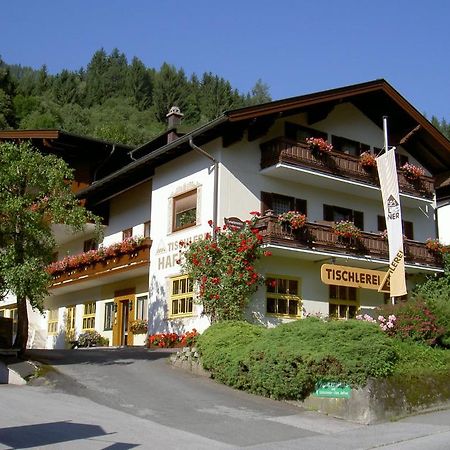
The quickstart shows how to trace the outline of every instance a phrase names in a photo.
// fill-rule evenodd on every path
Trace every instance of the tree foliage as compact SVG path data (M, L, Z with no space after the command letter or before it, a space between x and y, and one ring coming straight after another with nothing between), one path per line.
M192 128L199 126L217 117L228 109L270 101L269 88L259 79L249 93L240 93L226 80L209 72L199 76L193 74L188 78L183 69L164 62L159 69L146 67L140 59L134 56L129 63L125 54L114 48L109 55L103 48L95 52L86 67L76 71L64 69L56 74L49 74L45 64L38 70L18 65L8 65L0 60L0 129L15 128L56 128L79 134L85 134L100 138L106 138L132 145L142 144L166 128L166 115L172 106L178 106L184 114L185 127Z
M22 349L26 346L28 334L28 321L26 299L30 302L32 307L42 310L43 300L46 295L50 280L46 267L51 261L56 244L52 231L52 223L64 224L75 230L82 230L88 221L97 221L96 217L79 205L71 190L72 172L63 160L53 155L44 156L26 143L15 144L10 142L2 142L0 146L0 268L1 292L9 291L17 297L18 311L18 329L15 346Z

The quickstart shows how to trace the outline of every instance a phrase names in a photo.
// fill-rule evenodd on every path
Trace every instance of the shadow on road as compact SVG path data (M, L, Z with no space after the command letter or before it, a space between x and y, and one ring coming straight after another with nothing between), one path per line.
M24 449L78 440L83 440L96 437L111 435L113 433L107 433L99 426L63 421L61 422L55 422L4 428L0 429L0 443L12 448L19 448ZM104 449L125 450L139 446L138 445L129 443L115 442Z
M26 351L25 358L54 366L76 364L114 365L127 365L139 360L146 360L150 361L164 358L168 358L175 349L153 350L151 351L145 348L137 347L130 347L128 348L91 348L68 350L37 350L31 349Z

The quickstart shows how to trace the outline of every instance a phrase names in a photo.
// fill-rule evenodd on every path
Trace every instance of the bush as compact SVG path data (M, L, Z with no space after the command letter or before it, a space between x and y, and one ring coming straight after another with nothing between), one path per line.
M445 333L445 329L439 324L436 316L422 299L416 299L394 305L385 305L377 309L380 315L387 316L394 315L396 319L393 327L388 330L389 334L394 337L404 340L408 340L429 345L436 345L441 336Z
M417 298L422 299L435 316L438 326L442 327L442 334L438 339L438 344L446 348L450 348L450 256L446 255L444 258L445 264L445 271L444 275L438 278L432 278L423 283L416 288L416 292Z
M83 347L104 346L109 346L109 340L100 335L101 334L94 330L89 330L79 335L78 339L78 343L79 347Z
M211 326L198 340L198 346L205 369L210 370L214 378L228 385L254 393L274 398L303 399L313 391L317 381L340 381L356 386L364 383L368 377L384 377L391 374L398 355L391 345L391 339L387 336L374 324L357 321L339 321L325 322L312 318L281 325L273 329L268 329L242 322L225 322Z

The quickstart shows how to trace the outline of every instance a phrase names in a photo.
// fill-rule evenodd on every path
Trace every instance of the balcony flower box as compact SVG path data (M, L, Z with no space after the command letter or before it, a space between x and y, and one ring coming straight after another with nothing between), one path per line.
M372 153L368 152L362 152L359 158L359 161L361 165L365 170L370 171L374 169L377 165L375 156Z
M402 171L406 179L411 182L416 182L420 180L420 178L424 176L425 172L422 168L415 165L409 163L405 163L401 168Z
M327 154L333 150L333 146L330 144L325 140L321 138L315 138L311 137L306 139L306 143L308 147L314 156L318 157L323 156Z
M450 253L450 246L443 245L438 239L434 239L428 238L425 244L426 247L429 251L438 255L442 255L446 253Z
M341 238L348 239L357 239L361 237L361 230L357 227L350 221L344 220L335 223L332 228L335 235Z
M306 215L301 213L297 211L288 211L278 216L279 220L282 224L288 225L293 231L302 229L306 225L307 219Z
M92 250L76 255L71 255L66 257L47 266L47 272L54 277L64 273L74 273L83 270L88 270L94 263L101 263L105 265L111 260L118 258L124 255L131 255L137 252L144 243L144 238L140 237L129 238L119 243L117 243L107 247L101 247L97 250Z

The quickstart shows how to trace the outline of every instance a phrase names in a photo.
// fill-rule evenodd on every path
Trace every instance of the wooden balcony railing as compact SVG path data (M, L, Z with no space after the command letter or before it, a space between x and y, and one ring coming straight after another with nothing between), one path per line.
M52 276L52 281L51 288L58 288L76 282L91 280L99 277L106 276L148 265L150 260L151 239L145 239L140 245L128 253L120 255L106 257L100 261L89 263L76 268L68 269Z
M356 239L342 239L333 232L332 226L316 223L307 223L305 227L297 231L292 231L288 225L280 223L276 215L267 215L259 219L257 226L266 244L276 244L292 248L300 248L354 255L366 255L375 258L388 259L388 243L380 234L361 232L361 236ZM442 260L439 256L427 249L424 243L410 240L404 240L405 262L436 267L442 267Z
M279 163L285 163L293 166L311 168L323 172L336 175L343 177L360 181L372 185L380 186L376 169L366 170L360 163L358 157L334 151L328 153L322 156L314 156L306 144L296 142L280 137L267 142L261 145L261 169L273 166ZM400 191L406 193L416 196L427 198L432 198L434 191L434 181L433 177L423 176L416 181L409 181L404 175L403 171L398 170L398 175Z

